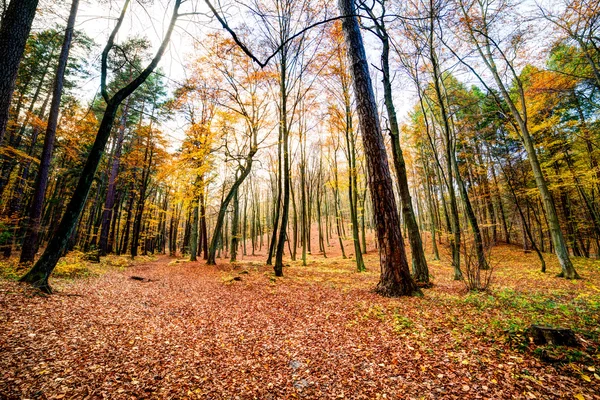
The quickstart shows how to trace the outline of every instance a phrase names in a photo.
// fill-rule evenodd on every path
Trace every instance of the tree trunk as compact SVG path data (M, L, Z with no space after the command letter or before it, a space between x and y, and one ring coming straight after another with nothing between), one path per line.
M148 66L131 82L125 87L120 90L110 99L105 91L106 69L106 59L110 50L114 44L114 39L120 27L125 16L126 6L130 4L128 0L109 39L102 56L102 90L107 103L95 140L90 150L75 190L63 216L56 232L50 240L43 254L30 271L19 280L28 282L46 292L52 292L47 280L61 257L80 217L90 190L94 176L103 154L114 123L115 115L120 104L143 83L154 70L165 51L178 16L178 10L182 0L175 0L174 11L166 34L155 56ZM31 3L29 0L22 3Z
M346 16L342 22L342 26L347 46L347 50L350 62L359 119L362 132L370 186L378 239L381 269L381 277L376 289L380 294L388 296L412 295L418 292L418 288L411 277L401 234L398 212L396 207L388 162L377 111L377 107L368 68L368 64L358 23L354 4L352 0L338 0L338 5L342 16Z
M283 199L281 217L281 224L277 241L274 268L275 276L283 276L283 255L285 242L287 234L287 227L289 214L290 196L290 177L288 128L287 101L286 75L287 69L286 52L283 52L280 67L280 100L281 100L279 121L280 125L282 147L283 169L283 191ZM281 158L280 160L280 168L281 166Z
M223 225L225 218L226 211L230 202L233 198L237 190L249 173L250 173L253 161L253 157L257 148L253 148L247 157L245 167L242 168L239 175L234 182L231 188L223 200L218 214L209 248L207 260L207 265L216 265L215 257L221 234L223 229Z
M392 146L392 151L401 202L401 208L408 232L409 241L411 249L414 277L417 282L425 284L429 284L429 273L419 228L416 220L409 189L405 163L399 138L400 134L397 119L395 108L393 102L391 80L389 66L389 41L386 33L382 40L383 46L381 58L382 62L384 97L385 104L390 126L390 134Z
M199 220L198 199L199 198L195 197L191 203L191 209L192 207L191 216L192 220L190 226L191 224L190 245L190 261L197 261L198 245L198 224Z
M20 63L35 14L38 3L38 0L11 0L4 14L0 28L0 71L2 71L2 79L0 79L0 146L3 143L8 121L12 97L14 91Z
M231 231L231 239L230 262L237 262L237 254L239 239L238 241L239 229L239 188L235 190L233 198L233 211Z
M114 211L116 188L116 180L119 169L126 125L128 114L129 104L129 100L128 100L122 111L121 120L114 151L108 184L107 192L102 215L101 230L99 245L99 250L100 256L106 255L108 246L108 240L111 217Z

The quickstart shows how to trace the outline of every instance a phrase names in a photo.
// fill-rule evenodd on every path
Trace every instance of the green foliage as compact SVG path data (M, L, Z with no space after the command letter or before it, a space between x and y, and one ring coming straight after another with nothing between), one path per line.
M395 310L393 314L393 320L394 330L399 333L404 331L412 327L413 323L411 319L398 313L398 310Z

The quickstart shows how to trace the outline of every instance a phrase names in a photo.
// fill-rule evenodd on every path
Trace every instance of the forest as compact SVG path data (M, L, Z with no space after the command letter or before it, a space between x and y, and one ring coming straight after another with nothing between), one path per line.
M105 398L266 399L297 398L406 399L452 398L495 399L600 399L600 117L600 2L591 0L14 0L0 2L0 399L88 399Z

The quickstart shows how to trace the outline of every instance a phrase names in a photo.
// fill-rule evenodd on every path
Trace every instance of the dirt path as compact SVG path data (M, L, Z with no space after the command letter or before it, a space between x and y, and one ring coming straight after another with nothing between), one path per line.
M381 299L365 289L376 280L376 273L358 275L343 269L332 274L310 275L310 268L286 268L287 277L274 282L264 267L245 267L250 273L227 272L197 263L174 264L171 259L161 258L154 262L87 280L78 280L68 285L57 295L41 297L13 282L0 282L0 398L205 398L209 399L352 398L555 398L582 393L588 398L596 398L597 384L582 386L577 377L560 375L554 368L499 344L492 345L474 338L467 343L451 324L463 312L430 299ZM359 285L348 290L336 284L336 277L358 281ZM150 282L131 280L132 275L150 278ZM225 282L233 276L241 277L241 281Z

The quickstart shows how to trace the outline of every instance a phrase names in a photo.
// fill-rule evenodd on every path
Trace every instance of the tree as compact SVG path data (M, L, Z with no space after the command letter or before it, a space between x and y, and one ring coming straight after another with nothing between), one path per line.
M3 143L9 117L9 112L13 93L21 59L36 11L38 0L11 0L3 16L0 28L0 71L2 71L3 77L0 81L0 146Z
M80 177L77 186L61 220L59 227L48 244L43 254L30 271L19 280L33 285L46 292L51 292L48 279L63 252L80 216L86 201L92 182L111 132L117 110L121 103L139 87L155 69L167 47L176 22L179 16L178 11L182 0L175 0L173 12L164 38L153 59L134 79L111 96L107 90L107 61L109 53L114 46L114 40L123 22L130 0L126 0L120 15L104 49L101 62L101 90L102 96L106 102L106 108L93 145L91 149Z
M390 55L390 39L386 25L386 0L376 0L373 5L377 4L381 11L379 16L375 15L374 7L361 6L369 16L373 26L370 30L382 42L381 61L381 70L383 77L384 99L389 125L389 132L392 145L392 153L401 202L401 209L408 231L409 242L411 247L413 274L416 281L425 285L429 284L429 273L422 243L421 235L413 208L408 181L405 163L400 142L400 132L392 92L392 82L389 59Z
M64 38L54 79L52 98L41 159L36 181L35 190L32 203L31 203L28 222L20 258L20 264L33 262L38 246L40 222L48 181L49 169L53 151L63 88L64 84L64 77L72 41L74 26L79 4L79 0L73 0L72 2Z
M573 279L579 277L571 261L564 237L561 229L554 201L539 161L534 140L530 132L528 124L528 113L523 83L515 68L511 54L516 50L514 46L518 46L522 39L521 32L515 32L512 40L508 41L513 47L503 48L500 43L506 42L505 38L494 38L494 21L500 21L506 13L511 10L512 4L507 0L494 4L488 1L476 2L469 0L458 0L457 5L462 14L459 27L462 31L466 40L474 47L496 84L512 118L526 150L550 228L552 240L562 270L559 275L568 279ZM498 62L502 63L506 69L509 76L515 84L513 95L509 86L503 81Z
M376 106L375 98L368 69L368 64L354 5L353 0L337 0L341 15L345 17L342 23L351 70L359 120L362 133L368 172L368 180L370 189L378 238L381 269L381 276L376 290L382 295L389 296L414 295L419 291L410 274L401 233L399 219L393 193L392 182Z

